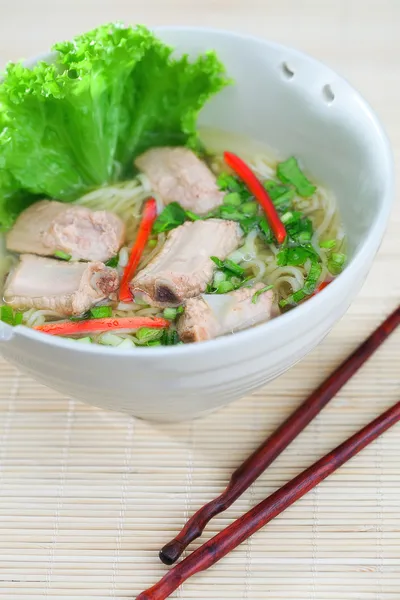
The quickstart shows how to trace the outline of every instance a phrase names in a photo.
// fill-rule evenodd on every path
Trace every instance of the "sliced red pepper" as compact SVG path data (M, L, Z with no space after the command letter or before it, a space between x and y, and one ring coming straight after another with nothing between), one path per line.
M224 152L224 159L226 163L243 181L259 203L263 209L266 215L269 224L279 244L283 243L286 237L286 230L270 197L263 185L245 162L235 154L230 152Z
M327 281L322 282L314 292L312 295L314 295L320 292L321 291L331 283L331 280L327 280Z
M157 217L157 206L154 198L151 198L145 202L141 221L136 239L131 251L128 263L124 270L124 271L121 281L119 295L120 301L128 303L132 301L132 293L130 289L129 284L132 279L141 258L149 237L151 233L154 222Z
M70 336L91 333L100 333L106 331L129 330L135 330L143 327L152 328L169 328L170 322L163 318L139 317L131 317L111 318L102 318L78 321L66 321L59 323L47 323L33 328L36 330L53 335Z

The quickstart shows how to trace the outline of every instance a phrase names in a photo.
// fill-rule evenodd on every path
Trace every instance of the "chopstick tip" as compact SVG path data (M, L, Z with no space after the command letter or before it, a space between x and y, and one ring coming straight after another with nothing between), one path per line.
M159 557L161 561L166 565L171 565L175 563L181 555L184 549L181 543L177 541L172 541L164 546L159 553Z

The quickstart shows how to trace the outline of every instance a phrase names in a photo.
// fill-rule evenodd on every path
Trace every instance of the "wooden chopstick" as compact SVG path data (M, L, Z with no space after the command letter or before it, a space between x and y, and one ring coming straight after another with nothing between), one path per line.
M186 580L193 575L210 567L231 551L317 485L384 432L400 420L400 401L388 410L311 466L201 546L180 563L176 565L155 585L137 596L136 600L163 600L167 598Z
M315 391L314 391L264 443L234 472L225 491L218 497L199 509L187 522L179 534L162 548L159 555L162 562L169 565L174 563L193 540L199 537L210 520L218 514L224 511L246 491L249 487L330 401L344 385L379 347L396 328L400 323L400 306L331 374Z

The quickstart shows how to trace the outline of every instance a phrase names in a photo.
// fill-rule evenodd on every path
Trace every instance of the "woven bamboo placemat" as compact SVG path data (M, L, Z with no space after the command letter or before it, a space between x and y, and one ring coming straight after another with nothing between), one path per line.
M396 204L385 240L366 284L348 313L316 350L293 369L260 392L200 421L166 426L147 424L119 414L104 412L60 396L29 379L4 362L0 362L0 599L38 600L131 598L165 573L156 552L179 529L189 514L224 488L231 472L289 413L399 302L400 209ZM215 567L187 582L175 597L189 599L395 600L400 597L400 427L397 426ZM299 47L325 61L348 77L367 96L385 123L398 159L400 146L400 121L396 91L399 87L400 3L396 0L323 0L282 0L278 3L267 0L204 0L200 3L189 0L108 1L73 0L56 3L3 0L0 27L0 62L37 53L57 41L99 23L118 18L152 24L185 23L240 29ZM390 340L308 428L229 511L209 525L205 540L400 398L400 331Z

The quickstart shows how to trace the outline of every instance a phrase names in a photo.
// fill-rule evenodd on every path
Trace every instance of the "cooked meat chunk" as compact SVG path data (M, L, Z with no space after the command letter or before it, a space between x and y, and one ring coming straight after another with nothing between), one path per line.
M112 213L105 211L93 211L82 206L70 205L54 201L43 200L33 204L20 215L11 231L7 234L6 243L8 250L20 253L29 253L52 257L58 250L67 253L75 260L107 261L116 254L124 243L125 233L125 226L119 217Z
M117 293L119 282L117 271L104 265L100 262L85 263L81 262L68 262L27 254L21 256L19 264L11 271L6 282L4 293L5 302L18 310L26 310L32 308L54 310L65 316L72 315L80 315L98 303L104 301L113 301L117 299Z
M191 150L182 147L176 148L163 147L151 149L137 158L135 162L136 167L147 176L154 191L158 194L165 204L176 201L184 208L201 215L205 214L222 204L224 193L218 189L215 176L205 163L198 158Z
M131 287L134 296L138 297L142 296L151 305L161 307L170 307L179 306L186 299L197 295L204 291L213 274L215 265L209 257L216 256L222 260L241 244L242 236L240 227L233 221L214 219L204 221L188 222L171 231L160 253L132 280Z
M244 288L222 295L204 295L189 299L186 304L185 311L178 321L177 329L182 341L186 343L203 341L247 328L270 319L273 299L272 289L258 296L256 302L252 302L255 292L265 287L261 282L250 288Z

